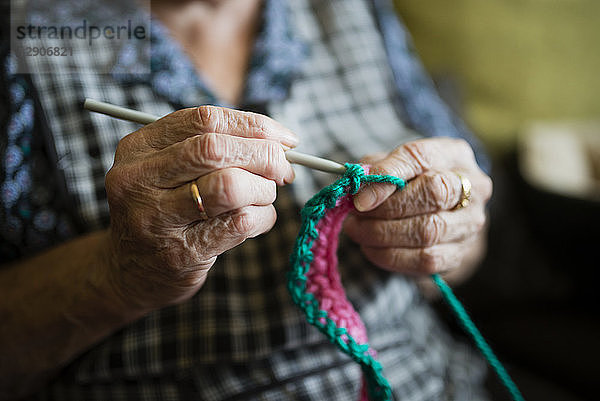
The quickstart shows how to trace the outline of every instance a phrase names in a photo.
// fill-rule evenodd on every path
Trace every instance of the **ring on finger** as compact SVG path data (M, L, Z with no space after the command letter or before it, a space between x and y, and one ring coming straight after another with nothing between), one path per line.
M471 202L471 193L472 185L470 180L466 177L456 171L452 171L457 175L460 180L461 184L461 195L459 200L453 210L458 210L467 207Z
M190 183L190 192L196 206L201 213L203 218L207 218L203 204L196 181L195 180Z

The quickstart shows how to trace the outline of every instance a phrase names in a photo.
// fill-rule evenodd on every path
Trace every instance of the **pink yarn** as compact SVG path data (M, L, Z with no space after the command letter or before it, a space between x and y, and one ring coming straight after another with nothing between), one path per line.
M346 215L354 208L350 195L339 199L335 208L328 210L326 214L319 222L316 228L320 234L313 248L314 255L311 268L307 273L307 291L313 294L319 300L321 309L327 311L329 318L333 320L338 327L345 327L358 344L368 343L366 329L360 317L346 297L339 272L337 268L338 264L337 251L339 234Z
M336 346L360 365L363 374L359 400L368 401L369 397L378 401L388 401L392 399L392 391L389 383L383 375L381 365L376 359L376 352L368 343L367 330L358 313L347 298L339 276L337 255L338 239L345 216L354 209L352 197L362 184L385 182L392 183L402 189L405 184L403 180L392 176L368 175L368 169L356 164L346 163L346 171L342 177L332 184L324 188L307 202L301 212L302 224L290 259L291 269L288 275L288 288L293 300L305 313L307 321L321 331Z
M316 230L320 233L313 247L313 260L310 269L307 273L307 292L314 294L315 298L319 300L321 309L327 311L328 317L336 323L337 327L344 327L359 345L368 343L368 338L366 328L361 318L345 295L338 269L338 261L337 252L339 235L345 218L354 207L351 195L347 195L337 200L335 208L329 209L317 225ZM359 401L368 401L366 384L363 378ZM369 349L369 353L375 357L375 350ZM325 319L321 317L321 323L325 324ZM369 168L365 167L365 171L367 174ZM345 336L341 336L342 340L346 340Z

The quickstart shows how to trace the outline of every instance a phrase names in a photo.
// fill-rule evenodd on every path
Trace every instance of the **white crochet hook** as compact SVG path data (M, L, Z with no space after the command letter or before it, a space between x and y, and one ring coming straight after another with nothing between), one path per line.
M151 114L126 108L108 103L86 98L83 107L88 110L124 120L139 123L144 125L154 122L160 118ZM346 167L341 164L330 160L307 154L291 150L287 150L285 153L287 160L291 163L299 164L309 168L335 174L342 174L346 171Z

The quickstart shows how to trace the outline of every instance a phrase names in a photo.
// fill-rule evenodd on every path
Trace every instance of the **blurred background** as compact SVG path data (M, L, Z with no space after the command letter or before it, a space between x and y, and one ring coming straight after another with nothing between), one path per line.
M596 284L600 278L600 154L600 0L395 0L398 13L410 30L417 50L445 99L483 141L493 158L494 197L490 205L490 226L488 255L481 268L470 281L456 289L479 325L503 359L528 400L593 400L599 398L595 390L600 352L599 292ZM492 376L489 385L498 400L509 399ZM448 316L443 305L437 305L443 316Z

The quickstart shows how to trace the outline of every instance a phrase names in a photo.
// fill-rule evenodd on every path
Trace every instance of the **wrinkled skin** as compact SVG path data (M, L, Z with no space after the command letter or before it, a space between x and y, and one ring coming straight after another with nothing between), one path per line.
M112 280L117 293L130 305L149 310L188 299L201 287L217 256L245 241L269 230L275 223L276 213L272 204L276 197L276 186L292 182L294 173L283 151L296 145L297 139L289 130L265 116L210 106L202 106L175 112L123 138L118 145L113 166L105 179L111 217ZM197 209L190 192L190 183L196 180L203 203L204 213Z
M365 256L375 264L383 268L412 275L427 275L456 269L472 259L474 253L480 254L482 230L486 224L485 206L492 193L492 180L477 166L472 149L465 140L446 138L433 138L411 142L399 147L387 155L378 155L365 158L362 162L370 164L372 173L388 174L400 177L409 182L402 191L396 191L394 186L389 184L370 185L359 192L354 200L356 208L360 211L348 217L343 227L348 236L360 245ZM471 203L465 208L455 209L462 196L462 186L460 178L455 171L472 182Z
M185 301L199 290L218 256L248 239L270 230L277 218L273 203L276 197L276 186L292 182L294 171L285 158L284 151L297 145L297 138L289 130L265 116L210 106L177 111L127 136L120 141L113 166L105 178L111 217L110 239L111 279L115 292L124 303L146 311ZM399 272L421 276L457 268L478 248L477 241L486 222L485 205L492 192L491 180L477 166L471 149L465 141L446 138L433 138L408 143L385 155L376 155L365 158L373 173L396 175L409 181L404 191L396 191L393 185L379 184L363 188L355 198L356 212L347 219L344 226L345 232L360 245L367 258L380 267ZM458 171L472 182L472 203L466 208L453 210L461 196L461 181L454 171ZM190 184L194 179L197 183L205 211L196 209L190 192Z

